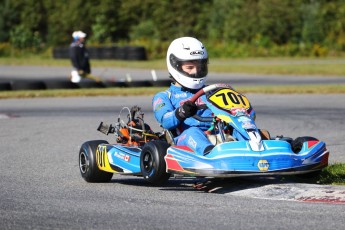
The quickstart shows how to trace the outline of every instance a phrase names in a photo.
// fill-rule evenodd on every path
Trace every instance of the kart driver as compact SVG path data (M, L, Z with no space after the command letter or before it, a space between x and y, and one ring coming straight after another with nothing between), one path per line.
M205 104L206 99L205 94L194 103L188 101L198 90L204 87L208 72L208 54L206 49L200 41L191 37L182 37L173 40L168 49L166 58L168 70L172 81L170 88L165 91L157 93L153 99L153 108L155 117L162 127L171 131L174 135L174 143L177 145L184 145L190 147L193 151L205 155L211 151L214 146L208 139L204 132L211 126L211 122L201 122L191 117L196 114L202 117L210 117L213 113L208 109L198 109L198 106Z

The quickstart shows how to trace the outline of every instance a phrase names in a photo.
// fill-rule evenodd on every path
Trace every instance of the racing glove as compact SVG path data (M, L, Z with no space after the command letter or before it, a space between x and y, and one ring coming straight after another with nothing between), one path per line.
M186 101L182 106L176 109L175 114L175 115L178 119L178 120L182 121L196 114L197 110L197 108L196 104L190 101Z

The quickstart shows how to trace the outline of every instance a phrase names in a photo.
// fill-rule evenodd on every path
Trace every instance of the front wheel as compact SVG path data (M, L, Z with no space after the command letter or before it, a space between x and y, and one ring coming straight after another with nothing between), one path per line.
M164 158L168 149L170 145L164 141L156 140L158 141L152 141L145 144L142 150L140 158L140 165L142 174L145 180L155 185L163 184L170 178L170 174L166 172L166 166Z
M319 141L316 138L308 136L304 136L302 137L298 137L291 142L291 146L294 153L298 154L302 149L304 143L310 141ZM304 179L313 179L318 178L321 172L321 170L316 170L318 171L315 171L303 174L295 175L299 178Z
M319 140L313 137L305 136L302 137L298 137L291 142L291 147L293 151L293 152L297 154L298 153L302 150L302 147L305 142L312 141L317 141Z
M79 154L79 167L81 175L84 179L85 181L90 182L108 182L112 179L113 173L102 171L98 168L96 160L96 153L98 145L103 144L108 144L108 142L104 140L96 140L92 141L88 141L84 143L83 144L80 149Z

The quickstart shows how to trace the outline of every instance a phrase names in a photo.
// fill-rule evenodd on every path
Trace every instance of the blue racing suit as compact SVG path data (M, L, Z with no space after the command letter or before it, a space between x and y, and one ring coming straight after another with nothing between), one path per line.
M202 122L198 121L192 117L190 117L181 122L175 115L175 110L179 108L183 103L191 98L195 93L182 87L176 86L171 84L170 88L165 91L157 93L153 98L153 107L154 115L157 121L161 124L163 128L172 131L177 135L174 139L175 144L180 145L184 145L190 147L194 151L199 154L203 154L206 147L211 146L213 144L209 141L204 132L212 125L210 122ZM212 117L212 112L208 109L201 109L197 111L197 115L204 117ZM205 104L206 98L203 94L196 102L197 105Z

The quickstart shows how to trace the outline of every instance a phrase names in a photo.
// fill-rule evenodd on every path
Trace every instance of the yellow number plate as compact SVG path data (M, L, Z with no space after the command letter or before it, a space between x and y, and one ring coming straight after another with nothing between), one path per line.
M209 100L214 104L220 108L229 110L233 108L242 108L246 109L246 110L250 108L250 104L249 101L246 96L243 95L233 90L229 89L221 89L209 97Z

